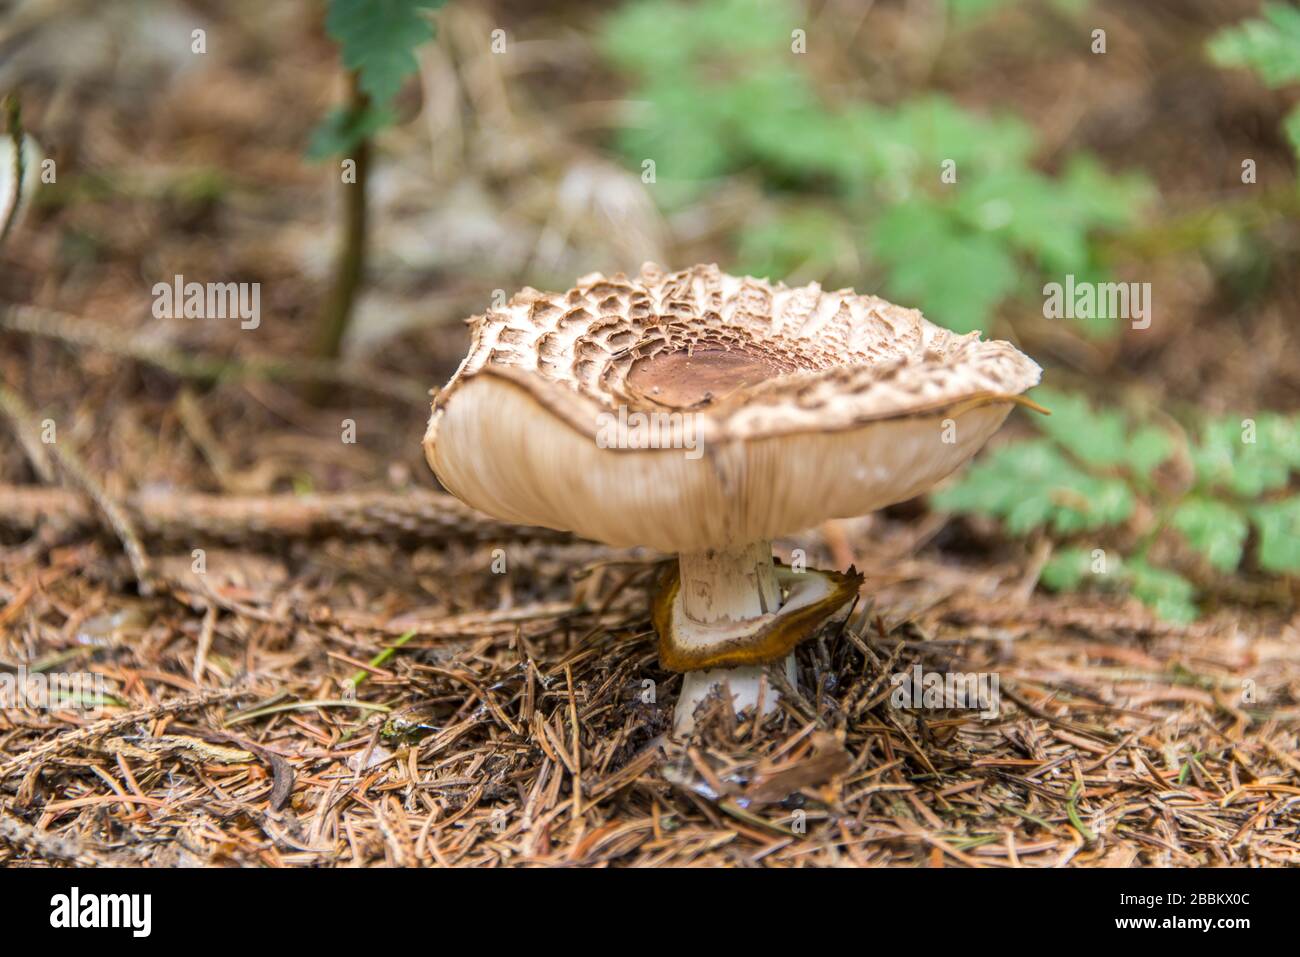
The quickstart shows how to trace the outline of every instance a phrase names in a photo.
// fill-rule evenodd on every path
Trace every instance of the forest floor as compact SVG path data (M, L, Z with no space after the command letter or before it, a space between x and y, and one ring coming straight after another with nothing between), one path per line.
M54 92L37 85L24 104L31 128L64 145L66 170L0 257L0 377L9 400L0 433L0 670L102 674L101 708L13 708L0 711L0 865L540 865L1271 866L1300 864L1300 632L1291 595L1230 582L1197 625L1164 624L1135 602L1048 595L1036 587L1048 545L1014 546L986 527L909 505L777 543L781 555L801 546L812 566L861 569L867 584L844 630L800 647L798 682L759 724L715 709L689 743L668 736L680 676L660 670L647 609L662 558L484 523L438 498L419 448L431 389L446 380L468 343L460 320L528 266L535 244L489 225L543 205L511 170L554 186L558 133L503 105L510 82L464 56L424 65L441 78L458 76L481 129L465 124L461 165L436 154L440 175L474 182L431 182L424 170L450 134L425 142L424 120L393 129L377 191L374 272L348 362L313 365L297 359L326 284L334 201L325 176L302 161L302 143L338 89L329 42L287 14L265 11L258 31L212 13L231 38L201 69L129 57L107 64L69 57L79 76ZM1208 292L1188 291L1183 329L1135 360L1087 356L1065 376L1146 381L1157 396L1214 407L1284 404L1300 369L1284 334L1295 291L1267 299L1246 336ZM263 286L261 329L152 318L148 288L172 276L256 278ZM270 536L252 518L211 520L183 507L155 522L140 519L152 504L199 492L284 513L296 493L360 496L362 521L341 527L294 518ZM996 675L1001 698L996 714L898 707L890 674L928 672ZM372 515L365 496L404 496L429 508L429 527ZM447 36L487 34L471 7L444 20ZM55 462L34 438L49 419L58 431ZM510 151L489 135L491 122L511 123ZM138 536L99 518L122 508ZM569 63L563 37L539 62ZM105 71L121 96L101 95Z

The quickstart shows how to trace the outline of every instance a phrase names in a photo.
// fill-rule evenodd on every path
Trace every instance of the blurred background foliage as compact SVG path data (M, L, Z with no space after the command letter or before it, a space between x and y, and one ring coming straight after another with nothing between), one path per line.
M641 0L608 19L601 45L614 64L634 76L631 95L643 103L637 124L621 131L618 144L631 161L654 160L658 198L671 209L692 203L722 177L746 173L757 177L775 206L736 226L737 267L754 275L818 277L828 282L882 287L895 299L914 304L957 332L987 328L998 304L1042 275L1073 273L1080 279L1101 280L1106 272L1091 238L1103 230L1120 230L1136 222L1153 197L1149 182L1139 174L1111 175L1086 151L1072 151L1055 177L1031 166L1039 143L1032 127L1009 111L987 112L963 107L947 95L919 89L892 103L877 103L851 96L831 102L817 90L796 36L803 13L788 0L731 0L703 5L667 0ZM1114 316L1083 326L1089 335L1113 334ZM956 4L964 19L992 4ZM949 182L940 178L944 163L949 164Z
M668 210L687 207L728 176L753 176L769 201L736 225L732 238L736 268L755 275L804 278L882 290L958 332L993 329L998 311L1013 297L1041 304L1045 281L1112 282L1109 253L1161 213L1156 186L1139 170L1110 171L1091 151L1071 143L1042 168L1043 143L1033 126L1008 108L966 107L949 94L913 84L886 102L874 102L843 84L818 84L808 53L804 11L791 0L735 0L703 5L673 0L634 0L605 21L600 48L633 81L630 94L640 102L635 124L620 131L618 146L634 165L653 158L657 198ZM1186 622L1198 617L1197 588L1169 555L1152 558L1160 533L1168 528L1198 560L1220 574L1237 571L1254 525L1256 568L1271 575L1300 573L1300 497L1285 496L1292 472L1300 470L1300 417L1215 418L1191 428L1147 423L1129 429L1121 412L1093 409L1083 397L1040 388L1034 397L1054 413L1036 423L1045 436L1001 447L931 499L940 509L997 519L1013 536L1051 535L1061 546L1042 568L1042 582L1056 591L1093 585L1130 592L1167 618ZM1300 10L1270 2L1258 18L1215 34L1208 46L1218 65L1248 67L1275 88L1300 80ZM982 18L1014 4L1002 0L948 3L956 43ZM1124 543L1123 556L1078 543L1130 525L1141 509L1151 527ZM1123 319L1103 309L1073 322L1073 335L1113 340ZM1178 453L1189 467L1170 492L1158 471ZM1107 37L1080 29L1074 39L1105 57ZM1300 146L1299 107L1282 122L1288 138ZM1049 5L1080 24L1085 1Z
M1046 588L1130 592L1167 617L1186 620L1223 604L1292 605L1300 557L1297 314L1300 310L1300 9L1278 0L748 0L527 3L522 0L300 0L296 1L0 0L0 90L21 94L27 124L61 171L33 197L33 215L0 254L0 302L37 304L170 349L242 359L297 356L335 281L344 202L333 163L373 139L366 265L342 351L395 380L440 383L464 354L463 318L522 285L565 289L581 273L716 260L727 271L882 293L951 328L1012 339L1045 366L1047 386L1034 395L1054 416L1017 416L979 462L925 503L910 503L886 514L910 520L929 507L952 515L935 545L985 560L1003 551L1030 560ZM313 454L275 436L286 416L304 429L312 414L234 395L213 413L216 428L249 434L226 467L248 487L328 488L377 481L393 461L423 477L417 442L423 408L392 418L366 457L337 460L330 422ZM262 281L269 319L255 335L148 318L150 284L177 275ZM112 385L84 408L81 435L104 435L103 464L151 482L191 485L222 481L200 454L141 429L118 433L95 423L111 407ZM1148 329L1107 313L1075 320L1044 317L1045 284L1074 281L1151 283L1154 319ZM5 358L36 397L56 384L13 351ZM192 53L193 29L206 30L206 52Z

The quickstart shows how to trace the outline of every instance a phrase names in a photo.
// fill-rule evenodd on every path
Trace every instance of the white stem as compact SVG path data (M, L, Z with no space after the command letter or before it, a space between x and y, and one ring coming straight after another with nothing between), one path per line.
M680 554L679 562L682 609L686 617L702 624L711 624L721 621L739 622L773 613L781 607L781 594L774 567L770 542L760 541L741 547ZM764 668L759 665L686 672L674 715L674 733L684 737L693 729L695 707L716 688L726 687L730 691L735 712L757 705ZM767 680L763 692L762 712L766 715L776 708L780 692ZM784 661L786 676L793 682L795 674L792 653Z
M679 561L683 610L688 617L703 624L710 624L722 620L740 621L760 617L780 608L780 589L776 578L770 542L761 541L732 549L720 549L680 554Z
M765 668L760 665L746 665L736 667L687 672L683 676L683 682L676 704L674 718L674 735L685 738L694 729L694 709L712 692L725 686L731 692L734 712L738 713L746 708L757 707L760 684ZM778 705L780 693L769 679L764 683L762 715L770 714ZM796 676L794 654L790 653L782 662L787 679L793 684Z

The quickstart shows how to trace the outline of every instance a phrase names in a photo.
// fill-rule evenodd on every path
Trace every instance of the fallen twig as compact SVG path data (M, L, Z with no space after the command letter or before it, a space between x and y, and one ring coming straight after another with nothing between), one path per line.
M52 443L47 447L50 458L73 485L93 502L105 524L110 527L122 545L131 565L141 593L147 595L152 593L154 584L148 556L136 531L134 522L124 509L91 474L78 455L63 445ZM18 435L29 437L21 439L26 447L30 437L37 432L33 414L21 397L0 382L0 409L11 421Z
M452 497L422 490L403 492L370 492L308 495L224 496L190 493L137 495L122 503L133 525L147 538L188 544L207 539L234 546L289 539L309 539L331 537L378 539L392 542L491 541L531 540L566 541L569 535L547 529L499 522L469 508ZM0 486L0 498L6 505L0 512L0 526L30 532L50 521L82 530L104 525L85 498L67 490Z
M303 357L282 358L265 356L223 357L191 353L142 341L137 337L64 313L24 305L0 303L0 330L54 339L75 347L91 348L154 366L180 378L208 382L254 379L335 384L363 390L407 403L423 406L429 403L429 387L414 380L386 371L382 374L347 362Z

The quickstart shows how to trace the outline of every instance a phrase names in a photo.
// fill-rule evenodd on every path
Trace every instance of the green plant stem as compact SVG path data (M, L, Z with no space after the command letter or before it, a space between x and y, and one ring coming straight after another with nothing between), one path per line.
M1149 259L1181 252L1203 249L1222 238L1242 233L1260 231L1279 221L1291 220L1300 215L1300 192L1292 183L1282 187L1265 191L1263 187L1249 199L1197 208L1187 212L1152 221L1149 225L1137 226L1099 241L1099 251L1104 261L1113 262L1135 257Z
M404 645L416 634L415 630L409 630L371 659L368 663L370 668L380 668ZM360 668L351 678L349 682L354 690L369 677L369 671Z
M334 282L320 320L314 355L322 360L338 358L364 271L367 221L367 185L371 148L370 139L363 137L358 143L351 158L355 163L355 182L344 184L344 229L334 271ZM369 99L360 86L359 75L354 73L351 79L349 109L354 117L361 115L369 106ZM318 401L324 397L326 391L318 387L315 391Z

